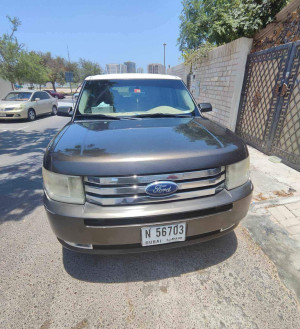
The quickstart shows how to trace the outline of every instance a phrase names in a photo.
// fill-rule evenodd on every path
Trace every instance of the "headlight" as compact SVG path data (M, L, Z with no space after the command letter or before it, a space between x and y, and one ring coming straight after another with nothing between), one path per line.
M82 178L78 176L71 176L54 173L47 170L44 168L42 169L43 177L44 187L49 197L54 200L62 202L78 204L84 204L85 198L83 187Z
M227 189L230 190L238 187L246 183L249 179L249 166L250 162L249 161L249 157L246 159L236 163L226 166L226 179L225 184Z

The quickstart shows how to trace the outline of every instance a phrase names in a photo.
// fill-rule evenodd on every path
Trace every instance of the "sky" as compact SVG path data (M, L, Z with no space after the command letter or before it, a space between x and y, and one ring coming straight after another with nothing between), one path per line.
M26 49L45 52L49 51L54 55L58 55L67 58L67 45L69 49L71 61L77 61L80 57L97 62L104 68L106 63L122 63L129 60L136 62L137 67L143 67L146 73L147 63L163 63L163 43L166 43L166 66L180 64L180 54L177 44L177 40L179 33L179 17L182 7L181 0L65 0L58 1L54 0L1 0L0 25L0 34L9 31L9 23L5 15L18 17L23 22L16 34L19 41L25 44Z

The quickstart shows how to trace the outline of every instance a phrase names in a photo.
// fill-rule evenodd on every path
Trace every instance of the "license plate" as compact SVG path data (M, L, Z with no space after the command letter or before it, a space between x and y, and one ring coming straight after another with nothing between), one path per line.
M0 117L6 117L6 114L4 113L0 113Z
M154 245L165 244L174 242L185 241L186 239L186 223L177 223L179 224L174 224L158 226L145 227L141 228L142 242L142 246L150 246Z

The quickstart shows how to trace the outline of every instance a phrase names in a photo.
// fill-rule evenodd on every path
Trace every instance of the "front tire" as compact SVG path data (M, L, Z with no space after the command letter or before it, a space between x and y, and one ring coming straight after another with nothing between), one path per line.
M34 121L36 118L36 114L34 110L33 109L29 109L28 112L28 121Z
M57 114L57 108L54 104L52 107L52 111L51 114L52 116L56 116Z

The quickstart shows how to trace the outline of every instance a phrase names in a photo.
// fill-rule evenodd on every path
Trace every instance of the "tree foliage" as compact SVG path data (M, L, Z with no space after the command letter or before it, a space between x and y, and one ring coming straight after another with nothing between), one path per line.
M46 69L47 67L47 82L51 82L53 89L56 90L55 84L57 83L57 82L62 84L65 82L64 79L65 66L66 62L65 59L59 56L55 57L54 58L50 52L45 52L47 53L39 53L39 54L42 59L43 64Z
M4 33L0 38L0 75L2 78L11 82L13 88L16 81L20 84L26 82L40 85L50 81L55 91L56 83L63 84L65 83L65 72L73 72L73 82L77 83L81 80L90 75L102 74L101 67L97 63L80 58L79 62L71 62L60 56L54 56L49 52L44 53L40 52L28 51L24 48L24 45L19 43L15 35L15 34L22 22L16 17L10 18L12 17L7 16L11 26L9 33Z
M201 63L202 60L207 57L208 54L212 49L216 47L217 46L210 43L211 42L207 42L202 44L197 48L195 49L184 49L182 52L182 58L183 58L186 65L191 65L195 63Z
M6 80L10 81L13 88L13 83L18 80L21 74L20 69L19 62L20 56L23 50L23 45L19 43L15 36L15 32L16 32L21 23L17 17L12 18L8 16L7 17L11 24L11 29L10 33L4 33L0 38L0 76Z
M20 81L25 81L32 84L36 84L40 85L45 84L48 80L48 76L49 70L44 66L42 57L34 51L28 52L23 51L20 55L18 66L19 68L19 72L20 76L17 77L17 81L22 82Z
M83 80L88 76L101 74L102 72L102 70L99 64L91 61L80 58L79 61L79 75L81 80Z
M178 40L179 49L182 51L189 49L196 49L207 42L212 44L219 45L232 41L240 37L252 37L258 31L272 21L277 13L285 6L288 0L182 0L183 9L180 18L180 34Z

